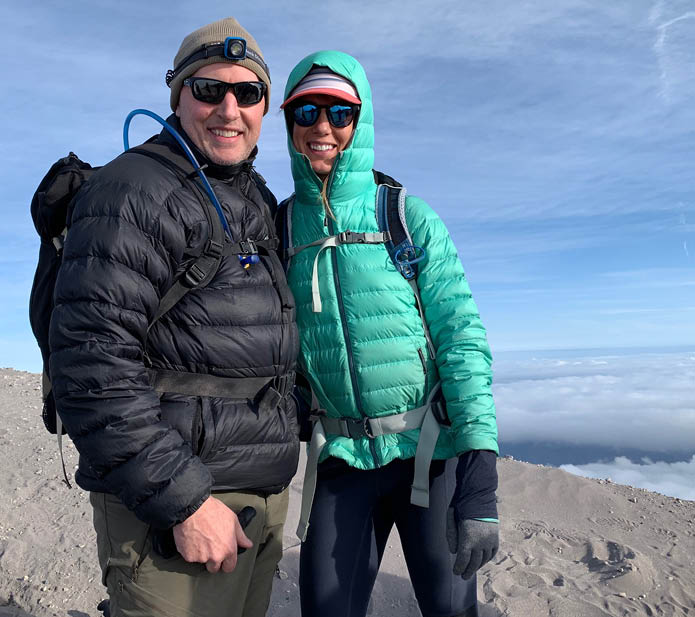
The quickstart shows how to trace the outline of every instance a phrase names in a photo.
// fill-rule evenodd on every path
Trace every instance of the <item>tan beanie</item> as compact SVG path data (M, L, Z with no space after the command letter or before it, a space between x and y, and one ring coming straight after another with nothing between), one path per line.
M180 93L184 79L191 76L203 66L214 63L229 62L243 66L254 72L267 86L264 115L268 110L269 106L271 82L268 68L264 61L262 53L256 41L239 23L234 17L228 17L199 28L185 37L174 59L174 69L167 72L167 83L171 89L170 102L171 109L175 112L178 105ZM223 55L223 45L227 37L236 37L245 39L247 52L246 57L240 60L234 60ZM211 45L219 45L219 52L214 55L197 59L189 63L185 62L191 55Z

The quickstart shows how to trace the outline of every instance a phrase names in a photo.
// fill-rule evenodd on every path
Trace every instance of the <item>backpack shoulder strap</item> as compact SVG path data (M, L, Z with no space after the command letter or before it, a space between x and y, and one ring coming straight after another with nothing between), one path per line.
M218 270L223 255L224 243L224 230L216 210L213 205L196 180L196 173L189 161L182 155L174 152L165 145L150 142L127 151L135 153L154 159L174 173L181 183L192 188L203 208L211 230L211 234L202 253L164 295L161 299L157 310L148 327L148 332L160 318L170 310L189 292L196 287L203 286L209 282ZM191 173L186 172L186 168L191 168Z
M268 187L265 178L257 171L255 167L252 167L250 174L263 199L268 206L273 218L278 208L276 197Z
M385 244L390 257L396 268L402 276L408 280L416 278L418 273L417 264L421 259L417 259L417 249L414 245L408 229L405 215L406 189L399 183L392 178L380 172L374 171L375 179L378 179L376 211L379 228L382 232L388 232L390 238Z
M291 196L284 200L278 205L275 217L275 226L278 237L280 241L282 250L280 256L286 273L289 267L290 256L288 252L293 246L292 229L292 214L295 198L294 192Z
M383 184L398 188L403 186L392 177L382 172L372 169L376 185L381 185Z
M414 245L408 228L405 214L406 200L406 189L399 183L389 176L380 172L374 171L375 180L378 182L376 210L379 229L387 234L388 239L384 244L393 263L397 270L408 282L414 294L418 311L421 319L427 344L429 357L434 361L436 354L430 332L425 318L424 309L417 281L419 263L425 256L424 248Z

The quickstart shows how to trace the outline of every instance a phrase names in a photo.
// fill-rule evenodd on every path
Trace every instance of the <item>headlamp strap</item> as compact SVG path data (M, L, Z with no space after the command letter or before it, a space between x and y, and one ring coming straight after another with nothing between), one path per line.
M199 60L217 56L227 57L225 54L225 42L206 45L189 55L172 70L168 70L166 74L166 83L168 87L175 77L187 66ZM255 62L263 69L270 80L270 73L268 67L259 54L246 46L245 57L250 59Z

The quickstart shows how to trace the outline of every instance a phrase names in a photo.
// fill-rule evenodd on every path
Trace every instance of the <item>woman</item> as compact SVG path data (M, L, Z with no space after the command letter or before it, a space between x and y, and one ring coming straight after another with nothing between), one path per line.
M397 525L415 593L424 617L477 616L475 571L494 556L497 549L496 471L497 431L492 397L489 347L455 249L442 222L423 200L408 196L405 202L404 219L420 258L418 276L410 282L396 269L387 249L388 237L378 223L376 209L377 186L373 170L373 115L370 87L360 63L346 53L326 51L309 55L294 68L286 85L284 108L295 193L280 212L288 259L288 280L296 298L301 349L300 362L325 413L314 426L305 482L305 503L312 499L312 459L320 452L314 499L308 526L301 524L300 591L303 617L364 617L391 526ZM443 430L434 419L432 403L441 387L446 408ZM419 443L432 442L433 455L416 454ZM417 486L424 459L424 486Z

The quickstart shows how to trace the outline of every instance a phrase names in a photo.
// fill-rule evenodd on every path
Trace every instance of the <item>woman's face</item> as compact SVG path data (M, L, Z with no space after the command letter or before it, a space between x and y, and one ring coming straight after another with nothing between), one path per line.
M345 127L339 128L329 123L325 109L321 109L317 122L308 127L303 127L293 122L293 141L295 149L300 153L307 156L315 173L323 179L330 173L333 163L338 153L346 148L352 136L354 125L354 121ZM299 100L298 104L311 103L317 105L347 104L340 99L327 95L309 95Z

